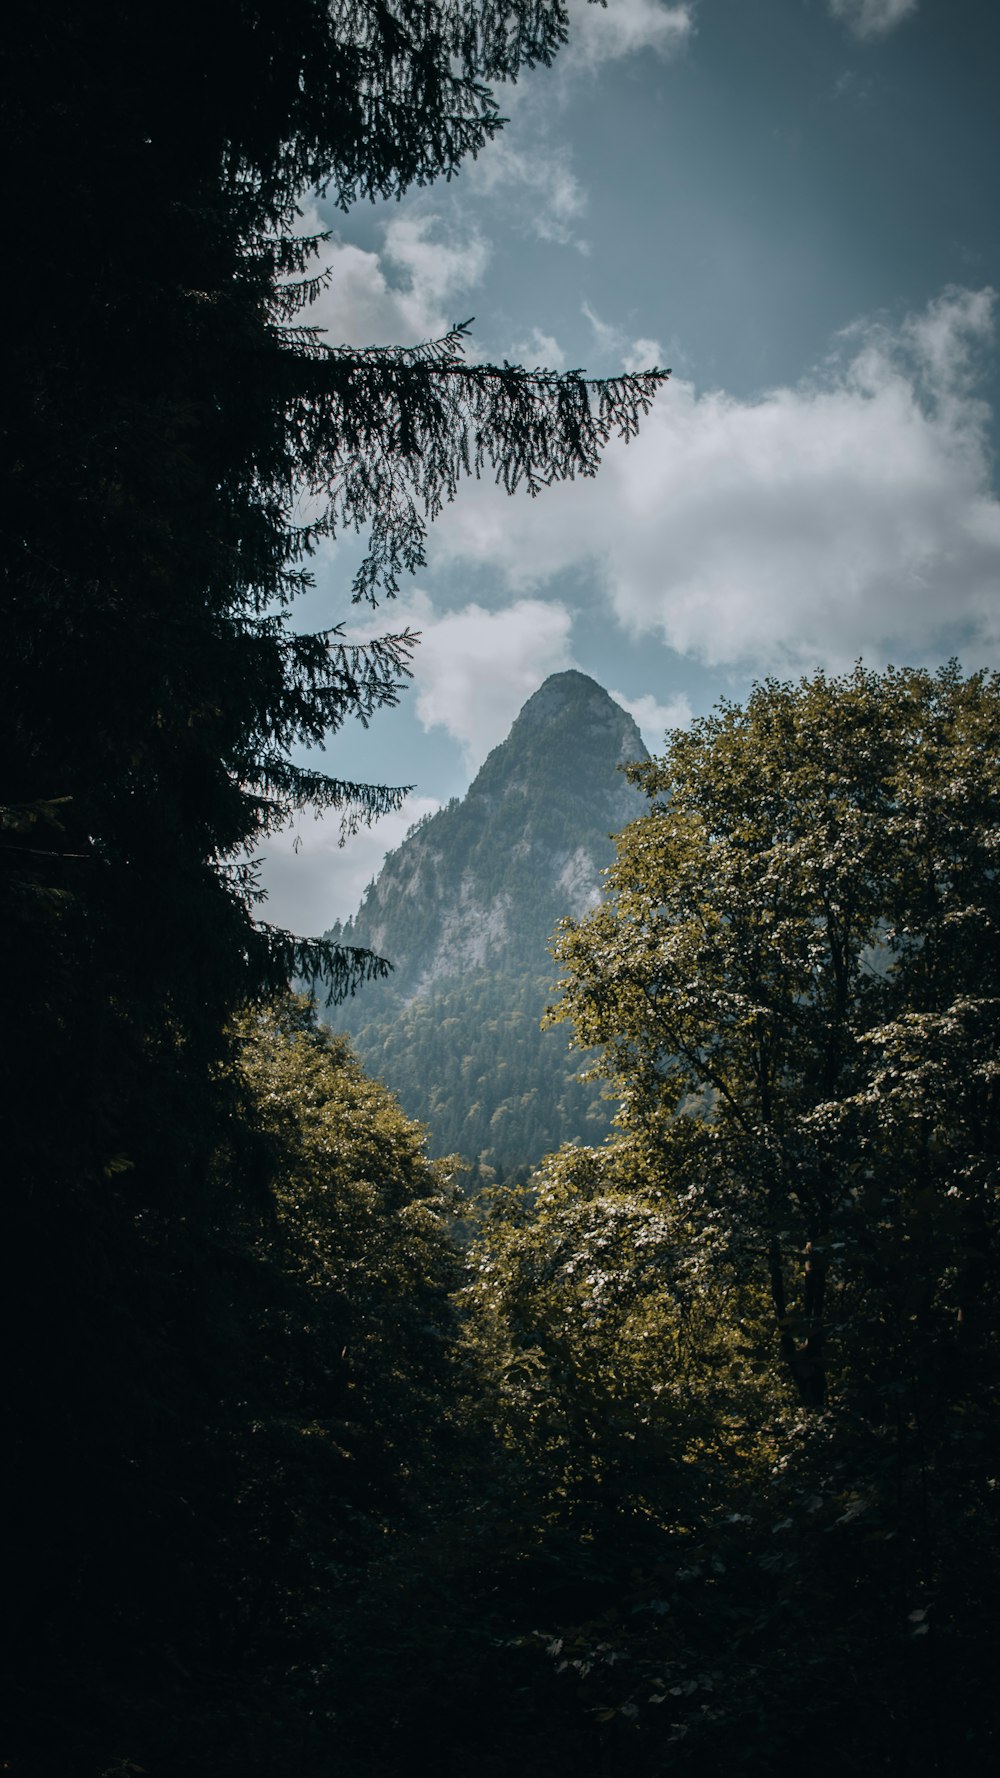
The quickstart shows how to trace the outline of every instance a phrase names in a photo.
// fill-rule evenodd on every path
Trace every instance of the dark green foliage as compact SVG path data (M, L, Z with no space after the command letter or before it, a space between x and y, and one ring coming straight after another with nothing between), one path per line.
M626 1121L671 1171L683 1172L698 1215L727 1219L731 1250L757 1254L772 1302L780 1350L805 1407L823 1405L828 1381L851 1397L861 1365L865 1388L893 1390L894 1364L925 1368L901 1327L909 1320L951 1343L995 1289L977 1253L995 1239L993 1199L1000 1127L994 1061L1000 993L1000 927L996 859L1000 812L1000 696L994 679L894 671L757 689L745 710L728 708L676 738L667 760L639 769L653 808L623 839L607 906L561 936L560 955L570 971L564 1005L582 1039L605 1043L605 1066L624 1092Z
M383 1561L388 1539L424 1531L459 1448L453 1304L459 1259L450 1231L454 1194L445 1169L427 1161L422 1138L382 1088L365 1077L343 1040L317 1030L304 1003L289 1001L243 1019L230 1081L238 1122L213 1161L219 1192L239 1195L241 1208L215 1227L212 1308L198 1401L210 1424L194 1439L188 1403L163 1403L183 1449L158 1450L161 1471L142 1568L129 1577L136 1617L120 1628L96 1615L100 1633L81 1646L56 1638L47 1717L33 1720L15 1750L27 1768L101 1773L123 1749L146 1771L274 1773L292 1750L297 1770L327 1770L339 1681L331 1677L368 1571ZM244 1190L250 1168L256 1177L252 1208Z
M606 1775L760 1778L799 1767L824 1778L927 1773L987 1778L1000 1745L991 1633L1000 1568L996 1473L997 1364L996 867L1000 701L996 680L947 670L760 687L744 710L725 707L642 770L652 809L622 836L607 906L565 931L566 999L587 1038L601 1038L624 1112L614 1141L548 1158L526 1190L488 1193L462 1296L473 1503L446 1519L447 1537L400 1545L376 1587L389 1659L374 1655L374 1621L359 1666L393 1690L392 1713L363 1719L369 1772L384 1775L412 1766L411 1746L427 1747L426 1771ZM824 1400L802 1358L823 1361Z
M287 234L302 184L327 180L343 203L448 172L497 127L487 81L549 56L565 28L561 6L179 3L22 8L7 33L3 115L22 193L9 218L5 371L0 969L8 998L4 1099L7 1518L4 1766L31 1777L462 1778L523 1770L536 1778L771 1778L774 1772L984 1778L998 1766L994 1623L1000 1568L997 1510L1000 696L995 678L901 673L759 688L743 712L726 707L637 773L651 808L623 837L607 905L563 933L567 1004L582 1044L600 1045L624 1110L615 1140L550 1157L527 1190L486 1193L474 1242L457 1222L454 1184L388 1095L300 1003L268 998L288 972L321 969L343 991L376 967L369 952L311 946L254 923L253 845L305 799L365 820L399 794L290 767L287 751L395 698L413 639L398 634L359 652L284 621L318 535L346 524L372 528L360 596L420 559L424 527L461 474L483 465L509 486L590 469L611 424L631 431L655 380L610 387L463 365L459 333L418 353L329 351L294 322L314 262ZM507 973L511 1003L477 1001L479 1023L504 1022L535 990L510 913L548 866L523 932L542 943L593 792L565 710L598 690L572 676L515 731L548 780L488 760L468 801L427 823L365 905L366 941L416 907L414 957L400 956L404 1058L413 1053L428 994L478 1081L487 1071L441 965L455 950L442 847L486 920L473 974ZM450 1059L440 1066L441 1107L455 1105ZM293 521L303 491L318 515L311 531Z
M0 677L0 967L10 1042L1 1087L7 1205L3 1294L10 1376L8 1473L21 1574L11 1572L6 1604L21 1741L61 1719L60 1778L90 1768L88 1723L128 1718L140 1689L167 1698L149 1663L225 1675L232 1656L222 1601L248 1552L223 1561L234 1484L227 1457L247 1401L229 1393L249 1279L231 1251L266 1190L233 1068L232 1015L310 970L343 994L382 968L372 954L298 939L259 920L254 851L303 802L338 809L349 824L397 806L402 790L293 767L289 754L396 700L415 639L392 631L360 650L340 634L300 635L288 614L318 539L346 527L367 530L370 546L354 592L369 598L422 558L424 529L466 473L533 490L563 475L592 473L610 431L630 432L658 383L656 375L608 385L463 362L461 329L417 351L331 349L298 323L321 258L293 234L302 189L325 183L342 205L449 174L499 127L489 82L549 57L566 30L558 0L476 5L277 3L60 0L40 10L21 7L6 27L0 96L4 157L16 181L5 245L4 405L0 471L7 500L0 555L4 625Z

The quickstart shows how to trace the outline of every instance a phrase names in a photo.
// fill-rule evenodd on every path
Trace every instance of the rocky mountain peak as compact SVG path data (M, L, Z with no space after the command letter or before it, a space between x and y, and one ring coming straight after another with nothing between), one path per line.
M578 1082L579 1058L568 1050L567 1032L538 1030L555 972L547 947L560 918L581 915L599 900L603 872L614 856L612 836L644 810L644 799L619 768L623 763L648 757L636 724L596 681L575 670L554 674L527 700L506 739L490 753L465 796L423 820L388 858L353 920L329 935L339 941L373 948L394 963L390 981L372 983L333 1016L353 1037L363 1062L398 1093L407 1111L428 1124L438 1150L459 1149L507 1169L529 1163L565 1139L603 1134L609 1116L598 1089Z
M521 791L528 780L541 791L548 785L563 799L581 793L592 794L598 781L605 795L600 819L609 818L612 826L620 826L634 814L635 798L624 778L615 775L616 766L648 756L636 723L594 679L574 669L551 675L523 706L507 738L491 752L469 790L469 798ZM616 821L617 804L626 812Z
M440 976L502 963L505 953L535 958L539 970L548 966L546 945L559 918L582 914L599 896L601 873L614 855L610 837L641 811L642 798L619 769L623 762L648 757L636 724L596 681L574 670L549 677L524 705L507 738L489 754L465 797L424 820L388 858L353 920L335 934L345 942L370 946L393 960L393 989L411 998Z
M645 750L634 721L596 680L575 669L569 669L549 676L526 702L514 723L509 739L512 743L520 736L559 720L569 710L574 721L585 721L593 725L623 730L635 738L639 750L636 757L645 757Z

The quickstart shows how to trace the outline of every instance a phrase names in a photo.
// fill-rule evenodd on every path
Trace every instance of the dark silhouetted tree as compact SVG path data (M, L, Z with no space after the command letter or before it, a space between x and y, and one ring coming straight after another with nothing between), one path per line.
M181 1641L198 1597L190 1517L212 1487L205 1449L225 1392L224 1333L217 1312L229 1224L252 1172L224 1179L211 1159L239 1109L227 1067L230 1014L309 968L343 994L379 965L369 956L303 942L256 917L255 848L303 804L338 810L350 824L398 805L402 791L292 766L289 753L396 699L415 638L391 631L365 648L296 630L288 614L318 540L348 528L370 537L354 593L372 600L421 560L425 530L465 474L492 474L511 491L593 471L612 431L630 433L656 389L656 374L609 383L464 363L461 328L420 350L347 350L322 342L300 319L321 261L294 233L300 194L319 185L343 207L454 173L500 126L489 84L551 57L567 29L559 0L364 4L59 0L42 10L20 9L5 33L2 100L5 159L18 180L6 235L2 565L4 625L0 688L0 960L11 1043L3 1079L9 1312L19 1541L32 1552L27 1587L11 1594L9 1617L34 1666L25 1719L49 1710L37 1672L71 1671L88 1625L81 1692L98 1701L115 1660Z

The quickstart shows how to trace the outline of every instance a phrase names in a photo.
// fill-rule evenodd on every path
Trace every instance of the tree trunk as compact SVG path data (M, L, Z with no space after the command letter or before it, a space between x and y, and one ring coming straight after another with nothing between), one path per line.
M802 1406L811 1409L823 1409L826 1401L826 1378L824 1358L824 1333L822 1315L827 1269L826 1263L815 1255L811 1242L807 1244L804 1296L805 1341L800 1347L790 1326L781 1253L777 1240L772 1240L768 1254L769 1279L779 1338L779 1350L793 1380Z

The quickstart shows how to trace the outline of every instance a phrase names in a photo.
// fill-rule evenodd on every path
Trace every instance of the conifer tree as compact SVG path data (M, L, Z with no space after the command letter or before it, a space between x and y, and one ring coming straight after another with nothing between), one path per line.
M655 392L656 373L609 383L464 362L462 328L418 350L346 350L303 327L300 312L323 265L295 234L301 193L320 187L343 208L453 174L501 125L491 85L552 57L568 27L562 0L281 0L60 0L19 11L8 27L2 74L5 159L20 181L6 236L3 480L9 499L0 548L5 637L0 659L0 962L16 1044L3 1082L12 1340L27 1359L15 1378L20 1532L35 1553L29 1586L10 1603L22 1646L39 1611L62 1651L89 1618L92 1643L162 1619L168 1594L184 1617L184 1532L223 1385L219 1301L234 1205L246 1205L249 1173L223 1179L210 1159L238 1113L225 1070L230 1015L298 973L321 971L341 994L380 966L370 955L304 942L257 917L256 846L305 803L363 822L398 804L403 791L292 766L295 744L318 744L397 698L415 638L393 628L367 647L296 631L289 611L320 538L360 529L370 543L351 595L373 601L421 561L426 528L466 474L491 474L511 492L593 470L611 432L630 433ZM137 1561L155 1521L160 1563Z

